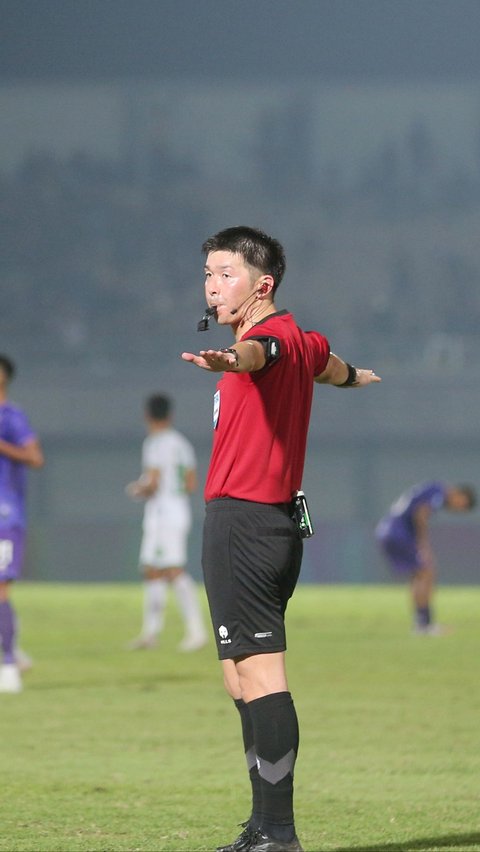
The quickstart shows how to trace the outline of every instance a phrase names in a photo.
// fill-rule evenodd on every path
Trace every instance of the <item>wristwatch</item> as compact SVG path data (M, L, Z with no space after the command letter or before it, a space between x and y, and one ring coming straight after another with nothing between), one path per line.
M231 366L234 366L238 368L239 364L238 353L236 349L234 348L222 348L220 351L223 353L233 354L235 357L235 363Z

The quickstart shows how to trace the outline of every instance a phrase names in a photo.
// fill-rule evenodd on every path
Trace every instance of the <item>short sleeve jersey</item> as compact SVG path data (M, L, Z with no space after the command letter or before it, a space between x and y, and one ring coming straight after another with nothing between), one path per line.
M317 332L306 332L300 329L289 312L282 311L270 315L245 333L241 340L265 338L274 341L279 353L276 359L259 371L248 373L225 372L218 383L214 399L214 432L212 454L205 489L205 500L228 497L264 503L284 503L290 501L295 491L301 487L315 376L324 372L331 351L327 339Z
M26 513L25 509L27 478L27 468L25 464L13 461L0 453L0 529L16 527L22 528L26 527ZM19 447L36 438L27 416L19 407L7 402L0 405L0 439Z
M155 523L182 526L190 522L191 516L190 500L185 488L185 472L196 468L196 459L194 450L190 442L179 432L171 427L151 434L144 440L142 452L142 466L144 470L152 469L159 470L160 474L158 490L146 501L144 516L145 523Z
M446 490L445 483L434 481L419 484L414 486L399 497L391 507L384 521L389 527L414 537L415 533L414 516L417 509L421 506L427 505L434 512L442 508L445 502Z

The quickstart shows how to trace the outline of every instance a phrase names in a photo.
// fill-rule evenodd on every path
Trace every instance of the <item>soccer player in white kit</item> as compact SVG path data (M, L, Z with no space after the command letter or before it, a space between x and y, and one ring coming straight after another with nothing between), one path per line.
M145 499L142 541L140 551L140 568L144 577L144 593L143 624L140 636L129 645L134 650L153 648L164 625L164 615L169 585L173 587L185 625L185 635L179 647L183 651L194 651L206 645L207 637L194 581L186 571L188 537L191 526L190 496L196 489L197 483L195 451L189 441L178 431L172 427L170 398L162 395L153 395L146 400L145 415L148 434L143 444L142 457L142 473L139 479L129 484L126 489L132 499Z

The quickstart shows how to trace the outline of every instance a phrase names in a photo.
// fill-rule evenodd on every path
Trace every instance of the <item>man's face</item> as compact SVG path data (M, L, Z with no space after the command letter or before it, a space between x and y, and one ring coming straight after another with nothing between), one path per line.
M471 507L469 499L466 494L461 491L452 489L448 496L448 506L451 511L458 512L469 511Z
M145 427L148 434L155 432L164 425L165 421L160 421L156 419L151 417L146 411L144 417Z
M246 265L244 259L238 254L228 251L215 251L208 254L205 266L205 288L207 305L217 309L217 320L219 324L234 324L242 314L236 311L243 305L247 306L254 303L255 295L258 290L261 273L256 274L252 268Z

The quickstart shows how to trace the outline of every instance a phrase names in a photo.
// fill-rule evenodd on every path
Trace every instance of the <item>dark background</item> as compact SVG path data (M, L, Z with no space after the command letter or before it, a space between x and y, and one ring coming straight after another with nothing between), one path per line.
M477 80L480 67L478 44L480 9L476 0L302 0L296 3L285 0L201 0L41 0L5 0L0 4L3 38L0 72L4 81L29 80L100 80L118 78L165 78L257 82L259 76L276 82L300 76L327 79L368 79L380 81Z
M199 246L207 235L222 227L243 222L264 228L284 242L289 268L277 304L292 309L301 325L323 330L340 356L382 374L384 384L358 394L320 387L316 393L305 482L318 534L306 545L304 580L364 582L389 580L372 540L375 521L405 487L428 478L480 482L479 444L480 194L480 5L472 0L345 0L232 2L228 0L0 2L2 45L0 56L0 348L17 361L19 374L11 395L27 408L47 450L47 466L31 476L29 574L31 578L100 580L134 578L142 513L124 497L123 485L138 473L142 436L142 401L153 390L169 391L176 400L176 423L196 445L203 478L209 455L213 378L180 362L180 351L230 339L215 329L202 339L194 331L204 305ZM434 532L444 582L477 582L480 537L477 514L464 518L439 517ZM190 568L198 578L202 499L196 496Z

